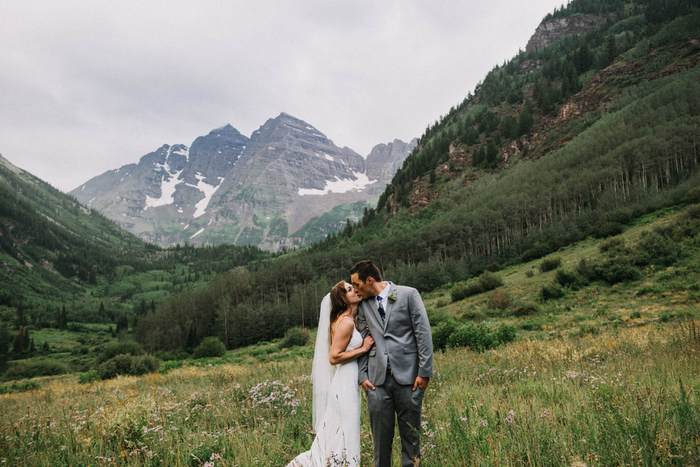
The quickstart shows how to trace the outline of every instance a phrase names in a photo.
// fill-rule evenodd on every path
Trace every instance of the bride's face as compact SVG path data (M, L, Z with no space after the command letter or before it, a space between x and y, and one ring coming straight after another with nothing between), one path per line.
M358 303L363 299L358 295L356 294L354 289L352 285L349 283L345 283L346 294L345 299L345 300L348 305Z

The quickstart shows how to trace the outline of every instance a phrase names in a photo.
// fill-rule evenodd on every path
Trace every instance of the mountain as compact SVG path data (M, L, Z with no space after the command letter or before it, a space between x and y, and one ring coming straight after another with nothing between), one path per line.
M0 307L30 297L59 301L71 294L81 294L83 290L79 283L96 284L98 275L112 274L117 266L142 264L158 250L155 246L149 245L125 231L96 211L87 209L72 197L61 192L0 156L0 285Z
M71 192L78 200L103 213L126 230L147 241L163 245L187 242L194 245L232 243L241 245L252 244L272 251L309 243L343 227L346 219L357 220L384 189L416 143L393 142L376 146L366 160L349 148L339 148L316 128L290 115L284 113L269 120L248 138L228 124L196 139L189 148L180 144L166 145L142 157L138 164L130 164L95 177ZM340 210L348 217L341 219L332 216L327 222L318 222L317 218L343 204L354 208Z

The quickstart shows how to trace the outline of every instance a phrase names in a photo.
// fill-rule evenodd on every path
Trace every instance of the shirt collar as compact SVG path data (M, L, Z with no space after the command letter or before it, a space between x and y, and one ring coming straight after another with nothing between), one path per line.
M383 303L387 303L387 298L389 294L390 290L390 283L387 283L387 285L377 296L377 297L381 297Z

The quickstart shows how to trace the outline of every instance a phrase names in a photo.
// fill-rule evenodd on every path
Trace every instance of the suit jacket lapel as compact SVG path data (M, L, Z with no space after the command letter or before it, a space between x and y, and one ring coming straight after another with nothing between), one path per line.
M367 300L367 308L372 311L371 312L375 320L381 328L382 322L381 317L378 311L378 308L376 298L372 298Z

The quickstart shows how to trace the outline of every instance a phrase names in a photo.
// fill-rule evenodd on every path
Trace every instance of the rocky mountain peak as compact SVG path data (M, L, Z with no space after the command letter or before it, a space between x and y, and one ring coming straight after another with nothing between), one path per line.
M348 148L339 148L313 125L286 113L270 118L248 138L228 124L195 139L189 148L183 144L164 145L141 158L138 164L127 165L96 177L71 192L80 201L98 209L125 229L148 241L165 245L187 242L194 244L236 243L240 245L252 244L271 250L308 243L310 236L317 238L343 227L347 215L355 219L361 215L363 207L377 198L415 144L398 141L377 146L367 160ZM325 220L323 225L314 224L316 231L293 235L312 220L341 205L346 206L342 219Z

